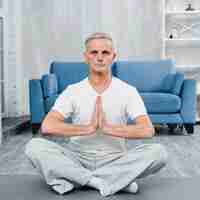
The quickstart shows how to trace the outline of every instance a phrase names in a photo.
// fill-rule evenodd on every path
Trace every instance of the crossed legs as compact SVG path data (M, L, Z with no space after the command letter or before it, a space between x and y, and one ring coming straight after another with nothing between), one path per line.
M34 166L38 169L39 173L43 176L47 184L49 185L60 194L62 194L71 190L75 187L80 187L84 185L92 186L92 183L94 187L100 190L100 192L104 197L115 193L121 190L125 190L138 178L142 178L158 171L166 164L167 154L163 146L159 144L144 144L130 150L124 155L113 160L113 159L102 160L96 164L100 166L94 170L90 170L83 166L81 161L75 154L75 153L55 143L42 138L34 138L26 145L25 152L28 157ZM99 181L100 179L100 189L99 185L93 182L94 178Z

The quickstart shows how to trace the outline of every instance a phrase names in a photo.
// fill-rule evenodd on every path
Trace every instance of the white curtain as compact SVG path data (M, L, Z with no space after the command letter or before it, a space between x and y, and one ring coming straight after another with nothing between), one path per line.
M125 60L157 58L160 58L162 47L162 1L160 0L102 0L44 0L25 0L23 6L23 36L24 40L23 47L23 63L25 76L32 77L40 77L43 73L48 72L49 64L52 60L78 61L83 59L82 55L84 38L90 33L98 31L102 31L109 32L113 37L115 41L118 54L118 59Z

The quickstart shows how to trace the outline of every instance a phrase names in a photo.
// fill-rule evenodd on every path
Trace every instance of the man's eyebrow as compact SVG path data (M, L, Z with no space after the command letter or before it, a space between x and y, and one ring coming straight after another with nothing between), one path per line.
M107 50L103 50L102 53L110 53L112 51Z
M96 52L109 53L112 51L108 50L90 50L90 52Z
M89 52L93 53L97 53L99 51L97 50L90 50Z

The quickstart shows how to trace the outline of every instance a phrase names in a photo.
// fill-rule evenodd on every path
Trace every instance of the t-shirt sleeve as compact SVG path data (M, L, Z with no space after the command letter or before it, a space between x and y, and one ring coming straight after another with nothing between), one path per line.
M147 115L147 112L143 101L136 88L133 87L129 93L127 100L126 112L127 112L129 118L132 118L130 119L135 120L135 118L136 118L141 115Z
M60 113L66 118L67 118L72 115L73 111L72 96L71 88L69 85L58 97L55 102L51 110L52 111L56 111Z

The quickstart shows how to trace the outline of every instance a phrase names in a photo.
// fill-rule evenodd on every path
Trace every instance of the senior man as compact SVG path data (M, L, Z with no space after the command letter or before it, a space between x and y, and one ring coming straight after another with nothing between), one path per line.
M113 41L109 34L103 33L95 33L86 38L84 57L89 69L88 77L77 83L68 86L57 99L54 105L43 121L41 131L45 135L62 136L70 138L70 142L63 146L43 138L33 138L26 146L25 153L44 178L47 184L54 190L61 195L74 189L86 185L94 188L98 190L102 196L106 196L111 195L121 190L133 193L137 193L139 187L135 180L157 172L166 164L167 154L165 148L159 144L143 144L135 146L131 149L127 149L126 140L130 139L132 140L146 138L151 138L154 134L154 129L148 116L142 99L138 93L136 88L111 75L111 67L116 55L113 45ZM72 124L63 121L70 116L72 117ZM128 117L133 120L133 124L127 124Z

